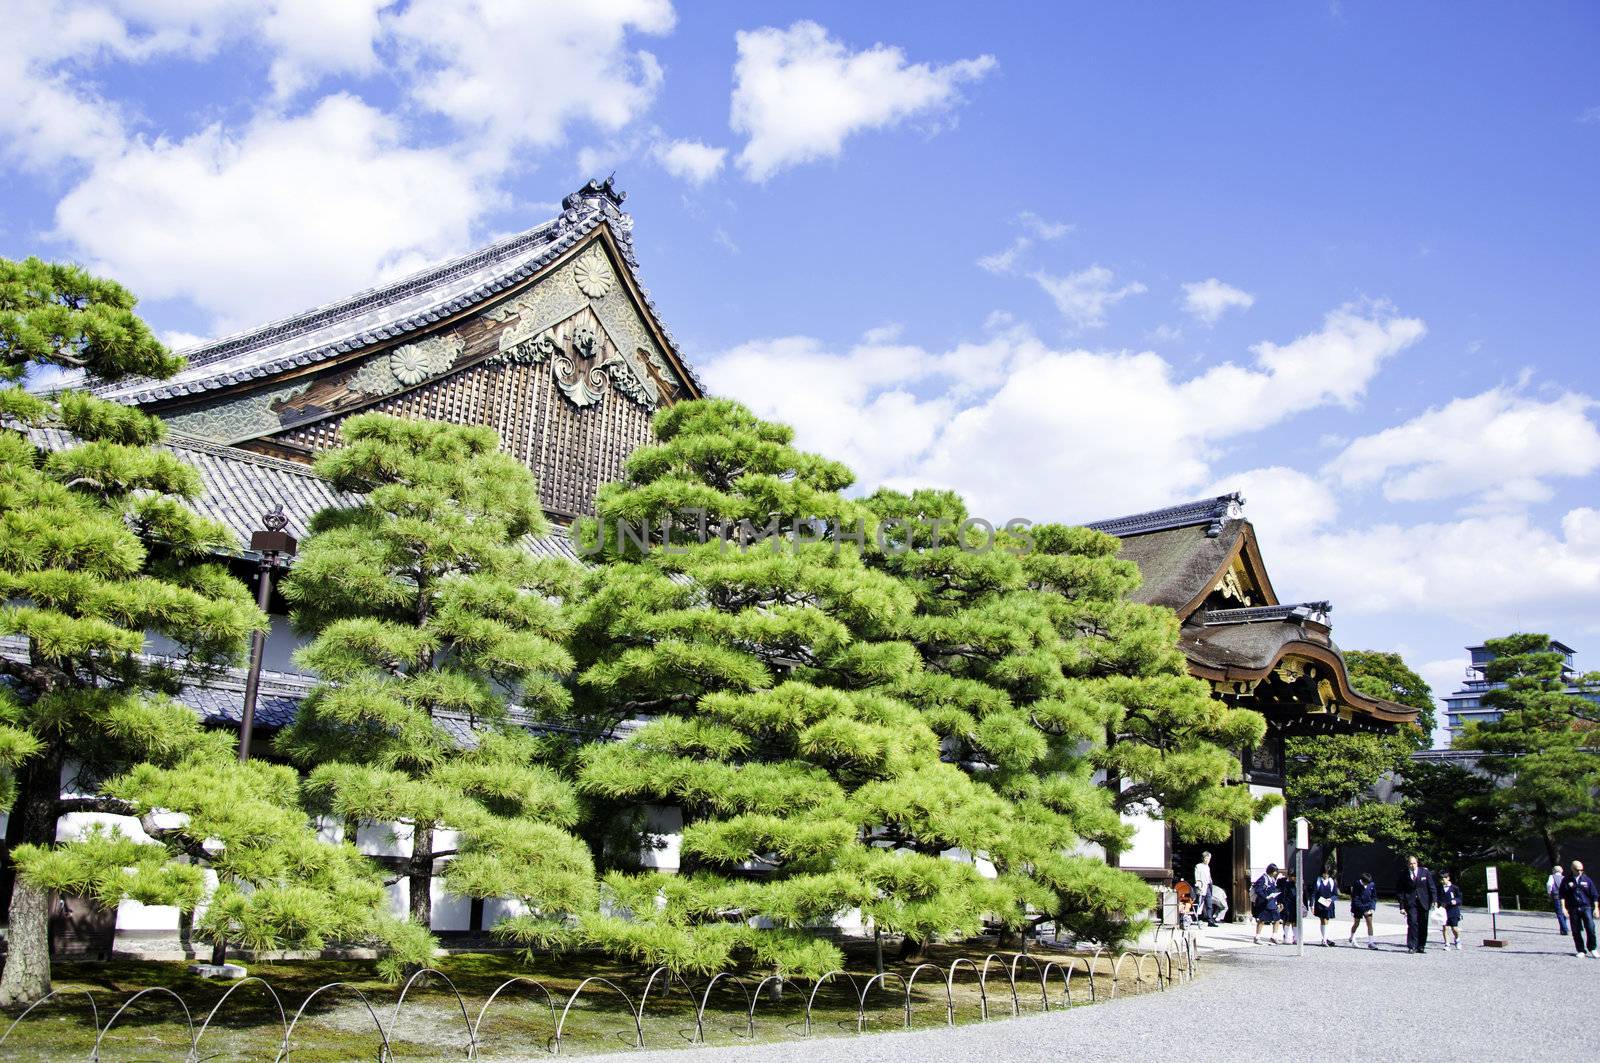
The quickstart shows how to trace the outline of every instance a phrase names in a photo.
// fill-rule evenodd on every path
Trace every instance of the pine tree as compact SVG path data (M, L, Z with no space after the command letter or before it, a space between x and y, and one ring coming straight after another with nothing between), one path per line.
M1410 761L1405 764L1403 776L1396 790L1413 850L1427 866L1437 869L1459 869L1494 858L1513 856L1523 839L1522 832L1515 828L1495 803L1496 782L1488 775L1457 764Z
M200 488L195 472L155 445L162 427L154 418L73 391L49 399L29 394L18 384L32 372L82 369L90 380L114 380L134 373L169 374L179 365L133 312L135 300L125 289L75 268L28 261L0 261L0 376L9 382L0 399L0 632L15 643L0 659L7 686L0 702L0 759L14 765L16 799L7 832L7 844L22 866L11 888L7 962L0 983L0 1005L36 1001L50 989L47 875L30 876L29 862L50 863L60 817L71 811L119 811L119 800L99 793L98 783L143 762L173 765L189 754L226 749L227 736L204 732L195 714L173 698L183 684L239 659L250 632L265 623L245 587L209 558L232 543L226 528L198 517L183 504ZM47 451L29 432L46 427L66 430L77 444ZM162 659L143 655L148 633L166 638L176 652ZM62 797L64 773L71 776L70 792L89 796ZM141 862L160 853L140 851Z
M998 914L1011 923L1054 921L1083 937L1115 942L1138 930L1135 914L1149 907L1153 896L1139 879L1109 867L1086 843L1114 857L1130 837L1121 817L1157 808L1182 836L1220 837L1264 811L1243 787L1227 786L1241 771L1235 749L1259 741L1264 725L1258 714L1226 708L1186 673L1172 612L1127 602L1139 576L1133 564L1116 559L1117 539L1085 529L1043 524L994 533L969 521L965 504L950 491L878 492L867 501L885 532L876 538L871 561L912 586L919 602L910 634L924 665L901 688L941 738L946 757L984 785L1007 810L975 852L995 863L1007 901Z
M1573 837L1600 834L1600 731L1595 725L1600 708L1581 693L1600 694L1600 672L1577 678L1578 694L1568 693L1562 654L1553 649L1548 635L1519 633L1484 643L1493 656L1485 668L1485 677L1493 686L1483 694L1482 704L1503 714L1497 723L1469 725L1457 746L1484 752L1478 765L1499 783L1491 798L1510 823L1540 840L1552 865L1562 860L1562 842Z
M1417 750L1431 748L1436 720L1434 699L1428 683L1406 664L1399 653L1379 651L1351 650L1343 654L1352 681L1361 692L1418 709L1415 728L1402 728L1398 733L1406 736Z
M794 449L790 429L761 421L736 403L716 400L677 404L656 415L657 444L632 454L622 483L603 487L583 540L601 562L587 581L573 644L579 663L579 712L586 721L644 721L621 741L595 743L583 755L580 787L595 800L679 808L684 819L678 876L610 872L604 879L610 912L585 919L586 939L612 953L679 970L712 971L746 960L789 976L817 976L841 963L837 948L807 931L857 908L881 931L918 938L976 930L997 897L972 865L938 858L946 849L979 849L1008 809L941 757L938 738L914 705L887 695L920 666L916 653L901 636L915 601L898 579L864 566L859 545L829 535L870 515L838 494L851 480L844 466Z
M577 572L569 562L531 555L524 538L547 530L532 474L500 450L494 431L368 414L342 424L343 446L318 457L316 470L360 501L319 514L283 589L297 629L315 636L298 659L322 678L277 748L310 770L310 784L322 808L348 827L397 821L409 829L410 854L382 861L408 884L410 917L424 931L430 926L434 878L458 895L514 898L523 911L496 929L531 945L561 938L570 915L592 907L595 875L586 848L568 831L578 815L571 787L543 764L543 745L524 725L563 712L570 698L562 679L571 668L560 605Z
M321 949L338 943L381 946L380 971L393 978L404 964L424 962L432 951L431 937L388 915L386 893L376 872L353 846L323 841L302 806L301 779L291 767L254 760L240 765L228 743L206 742L173 767L143 763L102 785L98 808L137 818L143 835L159 844L148 844L117 828L93 827L78 841L57 847L22 846L15 855L25 877L39 887L91 898L110 909L126 898L200 913L192 929L201 940L254 950Z
M1385 774L1404 775L1411 771L1410 753L1431 743L1433 700L1429 684L1406 665L1398 653L1348 650L1344 655L1352 684L1361 692L1418 708L1418 724L1383 734L1337 734L1289 738L1285 744L1287 774L1285 796L1291 814L1307 818L1313 839L1332 850L1331 859L1337 863L1339 847L1382 842L1402 851L1414 848L1418 836L1404 805L1377 800L1371 792Z

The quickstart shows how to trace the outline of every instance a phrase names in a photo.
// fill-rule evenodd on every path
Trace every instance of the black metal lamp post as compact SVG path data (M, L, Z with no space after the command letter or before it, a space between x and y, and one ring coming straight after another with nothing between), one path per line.
M288 519L280 502L261 516L265 529L252 532L250 548L258 554L258 606L265 614L269 604L274 572L297 552L297 539L285 531ZM247 674L241 718L238 757L241 763L249 760L255 712L264 653L265 631L255 631L252 636L250 662ZM227 938L219 937L213 944L210 964L193 968L204 977L243 977L243 968L231 968L226 964Z
M259 554L258 569L258 605L265 614L269 605L274 572L296 554L297 539L285 531L288 519L280 502L261 516L265 529L255 531L251 538L250 548ZM246 681L240 727L239 760L243 763L249 759L255 712L264 653L265 631L256 631L252 636L250 663Z

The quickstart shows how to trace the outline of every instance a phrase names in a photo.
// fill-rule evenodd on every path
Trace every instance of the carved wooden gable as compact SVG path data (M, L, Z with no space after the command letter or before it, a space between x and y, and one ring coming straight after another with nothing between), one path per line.
M175 431L300 460L337 443L339 422L352 414L368 410L496 428L505 448L537 473L545 506L557 516L590 513L598 485L619 478L626 455L651 439L650 417L658 407L696 393L665 355L603 240L594 238L525 287L429 335L305 375L162 414Z

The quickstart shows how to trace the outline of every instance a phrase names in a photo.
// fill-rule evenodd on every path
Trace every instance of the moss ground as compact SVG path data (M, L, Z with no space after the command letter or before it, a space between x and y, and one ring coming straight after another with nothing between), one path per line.
M288 1019L314 994L293 1032L291 1058L298 1063L378 1059L382 1042L368 1006L383 1025L395 1060L465 1059L469 1028L490 996L510 979L524 978L501 991L478 1027L478 1058L493 1062L546 1055L567 1000L586 978L603 978L643 1006L644 1045L655 1049L696 1043L695 1011L706 992L706 979L690 977L688 985L658 977L646 995L647 971L597 955L538 956L531 961L512 953L472 953L439 958L437 968L456 986L461 1004L443 978L425 976L412 985L396 1015L400 987L381 981L368 961L308 960L254 963L249 972L273 987ZM232 992L201 1035L196 1056L202 1060L273 1060L282 1041L283 1025L272 996L260 982L218 983L189 974L187 962L120 961L56 964L56 997L39 1007L0 1046L0 1059L87 1060L97 1035L86 992L93 996L101 1029L123 1003L144 989L104 1036L98 1057L103 1061L184 1060L190 1045L189 1028L175 993L187 1007L196 1033L225 993ZM936 947L925 959L940 969L889 961L888 990L876 984L866 1000L866 1031L898 1029L905 1025L900 979L913 979L911 1026L921 1028L946 1024L945 973L959 958L951 993L956 1023L981 1022L984 998L977 976L988 950L968 944ZM715 982L705 1009L703 1039L706 1044L765 1042L805 1036L805 1006L814 986L806 983L760 994L752 1030L746 1030L750 996L763 974L750 972ZM634 1018L619 991L592 981L573 1002L562 1030L561 1055L623 1051L635 1044ZM816 991L810 1036L855 1035L858 989L871 979L875 960L869 945L847 949L847 972L854 981L834 976ZM1065 988L1059 971L1051 971L1049 994L1051 1010L1091 1000L1083 956ZM996 1021L1012 1014L1011 990L1002 969L1015 953L991 964L987 987L988 1017ZM1023 1015L1043 1010L1037 966L1025 959L1018 966L1018 1005ZM1141 981L1127 962L1118 981L1119 996L1158 989L1148 960ZM1113 962L1104 956L1093 962L1098 999L1109 996ZM21 1012L0 1015L0 1033ZM1041 954L1040 959L1064 960L1059 954Z

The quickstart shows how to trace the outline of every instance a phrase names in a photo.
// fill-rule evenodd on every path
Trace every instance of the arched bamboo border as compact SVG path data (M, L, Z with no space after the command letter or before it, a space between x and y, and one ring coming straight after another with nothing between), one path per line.
M574 990L562 1011L556 1028L554 1054L560 1054L561 1041L564 1024L571 1007L577 998L590 983L597 982L611 989L621 996L628 1006L636 1028L636 1042L634 1047L643 1048L643 1030L639 1012L626 992L608 979L598 976L591 976L584 979Z
M199 1059L198 1046L208 1029L211 1022L227 1000L238 990L250 982L257 982L266 988L279 1014L284 1041L279 1044L286 1043L289 1030L287 1016L284 1010L281 999L275 989L267 982L258 976L248 976L236 981L218 1000L207 1015L194 1039L190 1059Z
M720 980L727 979L738 987L745 997L747 1005L747 1020L745 1037L753 1039L753 1019L755 999L746 986L745 980L730 972L718 972L708 982L702 994L700 1003L696 1011L696 1042L704 1045L704 1016L712 990Z
M775 974L764 977L758 984L751 996L751 1002L748 1014L748 1028L753 1036L754 1017L756 1008L762 998L763 993L769 983L774 983L778 986L780 993L784 985L799 989L799 984L784 976Z
M353 985L347 982L340 981L326 984L319 987L306 997L299 1007L290 1023L275 1063L289 1063L292 1051L291 1046L293 1033L304 1013L307 1006L318 996L328 990L339 988L346 988L356 995L366 1009L380 1035L381 1043L381 1059L388 1060L394 1057L386 1030L366 995Z
M825 973L817 979L808 998L805 1011L804 1027L805 1035L809 1037L812 1031L812 1012L816 996L826 982L836 976L841 977L848 981L858 1001L858 1034L860 1030L860 1016L859 1003L861 999L861 993L855 978L843 970L834 970Z
M900 981L902 989L902 1028L909 1029L911 1024L911 989L904 976L897 972L885 971L872 976L862 988L858 1006L858 1034L865 1031L865 1001L875 982L882 984L887 992L887 979L895 978Z
M698 1012L694 1003L695 994L693 989L680 974L663 965L651 970L639 999L638 1010L639 1023L642 1031L648 999L657 979L663 977L663 989L659 995L663 997L669 994L674 981L682 988L692 1010L696 1010L696 1027L698 1031ZM693 1040L689 1043L697 1043Z
M91 991L79 988L69 988L60 990L53 990L28 1006L7 1028L4 1034L0 1034L0 1047L10 1037L15 1028L35 1010L55 998L81 994L89 1000L92 1018L97 1036L97 1041L101 1029L98 1016L98 1007Z
M546 1051L550 1052L557 1020L553 996L547 987L537 980L526 976L516 976L505 981L493 991L481 1008L477 1018L472 1025L472 1033L469 1060L475 1059L481 1040L481 1024L491 1004L508 988L519 982L533 986L543 993L549 1010L552 1027L552 1041L546 1043Z
M189 1043L185 1058L192 1058L195 1052L196 1034L190 1010L181 996L167 987L157 986L138 991L122 1004L99 1032L90 1053L89 1059L90 1063L97 1063L101 1045L105 1036L109 1033L118 1018L136 1001L142 997L152 994L164 994L176 1000L183 1011L189 1035Z

